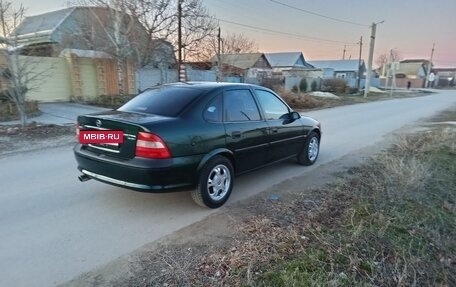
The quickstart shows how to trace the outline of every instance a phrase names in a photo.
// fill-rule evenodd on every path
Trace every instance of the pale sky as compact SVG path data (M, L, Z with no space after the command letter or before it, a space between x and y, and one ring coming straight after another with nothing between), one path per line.
M202 0L210 13L224 21L220 22L221 31L241 33L256 41L261 52L273 52L302 51L307 60L330 59L342 59L344 45L346 45L346 58L358 59L359 53L359 38L363 35L363 59L367 60L370 32L369 26L374 22L386 21L377 26L377 32L374 61L381 53L389 53L390 49L396 49L403 58L430 58L433 43L435 43L434 64L438 67L456 67L456 0L351 0ZM66 7L66 0L14 0L15 4L22 2L27 9L28 16ZM278 2L332 18L360 24L365 26L351 24L309 14L274 2ZM253 27L269 30L265 31ZM280 31L285 33L269 32Z

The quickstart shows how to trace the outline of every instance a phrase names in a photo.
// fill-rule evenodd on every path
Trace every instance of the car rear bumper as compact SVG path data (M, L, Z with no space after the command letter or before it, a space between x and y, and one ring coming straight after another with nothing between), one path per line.
M151 159L141 158L123 159L95 153L84 149L82 145L77 144L74 148L75 157L78 164L78 169L84 174L93 179L106 183L139 191L152 192L161 192L174 191L191 188L196 185L196 170L202 156L194 156L165 159Z

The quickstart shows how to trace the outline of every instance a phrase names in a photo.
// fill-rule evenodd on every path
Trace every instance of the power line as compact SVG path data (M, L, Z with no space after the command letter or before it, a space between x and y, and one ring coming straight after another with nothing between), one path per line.
M347 44L355 45L357 43L350 42L346 42L333 40L320 38L316 37L308 36L280 31L264 28L259 27L240 23L227 20L219 18L214 18L222 22L236 25L249 28L268 32L273 33L277 33L277 34L293 36L295 37L309 39L319 41Z
M344 23L349 24L365 27L370 27L370 25L363 24L341 19L336 18L328 16L314 12L290 5L274 0L270 0L271 2L293 9L309 14L316 16L317 16L335 21Z

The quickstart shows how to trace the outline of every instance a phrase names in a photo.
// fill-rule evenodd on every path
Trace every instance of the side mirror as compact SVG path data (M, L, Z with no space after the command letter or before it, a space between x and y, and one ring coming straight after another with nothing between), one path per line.
M300 118L301 118L300 114L297 112L294 111L290 113L290 119L292 120L296 120Z

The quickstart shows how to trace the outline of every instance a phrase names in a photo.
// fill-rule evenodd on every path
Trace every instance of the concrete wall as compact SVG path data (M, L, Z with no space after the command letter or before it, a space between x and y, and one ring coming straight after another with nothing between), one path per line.
M178 75L177 70L166 69L150 68L144 68L136 71L136 86L137 92L142 91L146 89L157 85L176 82L178 81Z
M396 87L399 88L407 88L407 85L410 80L411 88L423 88L424 86L425 80L423 79L416 79L402 78L398 78L400 79L396 79ZM389 88L391 84L391 79L387 84L386 78L381 78L380 81L379 85L382 87L387 88Z
M24 56L20 56L19 63L20 61L20 66L25 67L29 70L30 75L36 75L36 80L32 81L29 85L31 89L26 95L26 98L30 100L36 100L42 102L69 101L71 94L71 89L69 73L67 64L64 58L36 57Z
M199 70L188 68L186 69L187 81L204 81L215 82L216 80L216 71L210 70Z
M95 66L92 59L85 58L81 58L80 63L80 67L82 90L82 95L85 100L90 100L95 98L98 96L97 77L96 73Z

